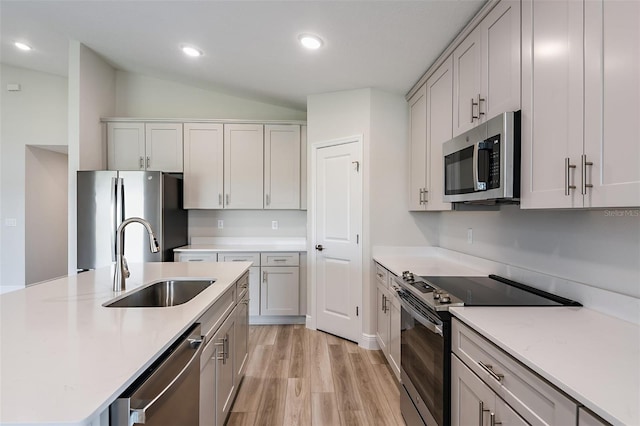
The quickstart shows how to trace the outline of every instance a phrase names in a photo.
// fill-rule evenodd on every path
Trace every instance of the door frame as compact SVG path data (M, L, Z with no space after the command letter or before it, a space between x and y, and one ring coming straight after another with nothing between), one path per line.
M316 277L317 267L315 258L316 232L317 217L316 212L316 205L317 185L316 178L317 168L316 163L319 149L352 143L356 143L361 158L359 178L361 185L361 198L362 206L358 228L360 239L358 252L360 264L359 278L360 288L356 302L360 308L360 312L357 318L359 333L358 344L362 347L363 339L362 331L363 317L363 295L364 285L363 254L365 237L363 233L364 207L364 181L363 164L364 160L363 145L363 134L359 134L351 136L311 143L311 154L308 159L309 181L308 209L307 248L308 253L307 258L308 265L307 280L309 284L306 320L306 327L313 330L317 330L317 288Z

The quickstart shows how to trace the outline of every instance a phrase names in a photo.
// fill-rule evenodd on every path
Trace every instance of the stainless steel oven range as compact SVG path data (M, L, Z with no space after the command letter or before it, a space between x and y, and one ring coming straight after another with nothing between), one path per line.
M450 389L451 370L451 315L448 309L452 306L582 306L577 302L555 295L494 275L479 277L457 277L453 276L439 277L419 277L406 270L401 277L396 277L392 285L399 297L401 304L401 411L407 425L450 426L451 415L450 411L451 401Z

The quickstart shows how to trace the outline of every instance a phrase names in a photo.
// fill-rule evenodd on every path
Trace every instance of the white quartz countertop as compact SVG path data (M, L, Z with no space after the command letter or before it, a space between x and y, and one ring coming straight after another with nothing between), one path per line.
M104 268L39 284L0 296L0 423L4 425L86 425L104 410L160 355L220 297L250 267L250 262L229 263L151 263L130 265L131 276L127 281L127 292L154 281L170 278L209 278L217 281L190 301L179 306L160 308L108 308L101 305L117 296L112 290L112 268Z
M588 309L563 307L519 308L462 307L450 309L454 315L551 383L609 422L622 425L640 425L640 326Z

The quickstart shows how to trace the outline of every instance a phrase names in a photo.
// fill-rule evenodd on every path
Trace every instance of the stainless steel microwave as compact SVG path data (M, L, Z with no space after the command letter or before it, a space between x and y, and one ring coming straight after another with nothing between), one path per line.
M444 170L444 202L486 203L503 202L519 202L520 192L520 111L503 113L443 144Z

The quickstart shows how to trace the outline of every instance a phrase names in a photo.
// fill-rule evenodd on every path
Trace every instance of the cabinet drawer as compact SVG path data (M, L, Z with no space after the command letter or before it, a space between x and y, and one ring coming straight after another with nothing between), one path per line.
M225 253L218 253L218 262L231 262L242 261L253 262L253 266L260 266L260 253L246 252L247 253L239 252L229 252Z
M296 252L294 253L287 252L283 253L272 253L261 253L261 266L299 266L299 253Z
M376 272L375 270L376 278L377 282L382 285L386 288L388 288L389 273L385 268L380 265L376 263L375 265L376 267Z
M217 253L176 253L173 259L177 262L217 262Z
M214 305L205 312L198 320L201 324L201 331L205 338L205 342L209 341L215 332L220 326L224 320L233 309L236 301L236 286L231 286L214 304Z
M452 324L452 351L496 393L510 405L528 422L533 425L550 425L575 424L577 408L577 404L529 369L455 318Z

